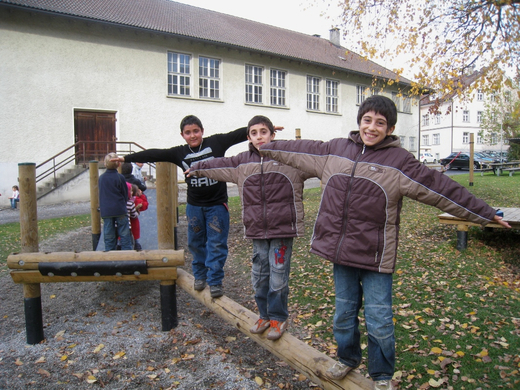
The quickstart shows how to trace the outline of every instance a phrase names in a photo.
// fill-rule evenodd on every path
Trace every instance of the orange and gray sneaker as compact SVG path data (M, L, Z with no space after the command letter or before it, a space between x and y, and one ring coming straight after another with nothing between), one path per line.
M270 322L269 320L265 320L261 318L259 318L255 324L250 330L250 333L255 334L260 334L264 332L270 326Z
M271 328L267 335L267 339L272 340L278 340L283 334L287 328L288 327L288 323L287 321L281 322L282 321L271 320L270 323L270 328Z

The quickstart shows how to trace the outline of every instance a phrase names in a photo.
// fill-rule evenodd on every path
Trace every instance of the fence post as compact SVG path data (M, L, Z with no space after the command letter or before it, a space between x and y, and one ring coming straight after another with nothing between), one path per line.
M21 242L21 253L39 252L39 246L37 208L36 185L36 163L19 163L19 170L20 198L20 220ZM41 298L41 288L39 283L23 283L24 301L24 305L26 328L26 336L28 344L36 344L44 340Z
M295 138L296 140L300 140L301 138L301 130L300 128L296 128L295 131Z
M98 168L99 166L98 161L89 161L90 194L91 225L92 235L92 240L93 250L96 251L99 241L101 234L101 225L99 207L99 193L98 188L99 172Z
M173 181L172 173L176 166L167 162L158 162L156 166L156 189L157 209L158 249L175 249L174 226L175 208L173 198ZM169 331L178 325L176 293L176 284L174 280L169 281L161 281L160 285L162 324L162 331Z

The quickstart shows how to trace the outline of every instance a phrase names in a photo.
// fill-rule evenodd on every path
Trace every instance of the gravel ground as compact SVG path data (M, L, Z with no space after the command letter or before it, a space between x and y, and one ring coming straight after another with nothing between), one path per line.
M183 290L177 287L179 325L170 332L161 332L159 282L54 283L41 285L45 341L36 345L27 345L26 340L22 287L14 283L5 269L0 275L0 389L65 389L76 388L139 389L143 388L164 389L302 389L317 388L311 382L213 313ZM252 311L257 312L250 281L249 259L233 259L232 243L243 245L243 227L239 225L230 228L230 255L226 264L224 285L226 295ZM91 251L91 228L82 228L40 243L40 251ZM38 219L86 213L90 212L89 202L38 207ZM185 251L185 270L191 273L191 259L186 247L186 222L181 220L178 228L179 244ZM0 224L18 220L18 211L2 210L0 214ZM290 326L289 331L298 337L298 329Z

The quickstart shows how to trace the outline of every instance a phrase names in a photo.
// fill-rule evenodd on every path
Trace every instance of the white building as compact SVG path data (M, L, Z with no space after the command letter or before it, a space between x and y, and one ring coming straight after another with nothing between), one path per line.
M385 81L398 79L396 74L339 46L339 31L333 29L329 40L166 0L0 0L0 136L0 194L8 193L17 180L19 163L32 162L39 164L65 150L74 155L71 164L102 158L107 151L122 150L114 141L134 142L145 148L163 148L185 143L180 134L179 123L185 115L194 114L202 120L206 135L229 131L245 125L252 116L262 114L286 128L277 138L295 138L295 128L301 128L301 137L327 140L348 135L349 131L357 129L356 116L359 103L372 91L393 97L400 108L396 134L402 136L403 146L417 155L419 114L418 99L399 97L410 88L411 81L403 78L387 87ZM229 150L228 156L246 149L244 143ZM0 201L5 203L7 197L1 196Z
M470 134L474 133L474 151L493 150L493 151L506 150L507 146L502 145L498 134L493 144L486 143L479 134L485 108L485 102L494 96L484 93L480 90L476 90L465 100L460 100L455 93L439 98L439 103L435 95L424 96L420 101L420 135L420 148L421 152L430 152L437 161L448 156L453 152L470 152ZM473 83L480 73L476 72L469 76L464 76L462 82L469 84ZM438 104L437 112L432 112L432 108Z

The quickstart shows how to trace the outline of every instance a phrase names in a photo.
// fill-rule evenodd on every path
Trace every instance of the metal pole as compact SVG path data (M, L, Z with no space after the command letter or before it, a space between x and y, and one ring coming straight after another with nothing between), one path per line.
M96 251L99 241L101 234L101 221L99 209L99 199L98 182L99 178L98 161L90 161L89 164L90 190L90 200L91 220L92 240L93 250Z
M19 163L20 197L20 220L21 242L21 253L39 252L39 246L37 208L36 185L36 172L35 163ZM24 299L24 303L26 326L26 336L28 344L36 344L44 340L41 300L41 288L39 283L23 283Z
M473 186L474 182L474 133L470 133L470 153L469 172L469 186Z

